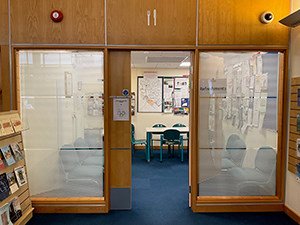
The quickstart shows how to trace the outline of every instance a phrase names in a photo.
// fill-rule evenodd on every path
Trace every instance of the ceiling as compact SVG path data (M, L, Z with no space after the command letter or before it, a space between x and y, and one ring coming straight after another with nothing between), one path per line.
M132 51L131 54L131 67L134 68L141 68L146 69L144 68L159 69L159 68L166 69L186 69L189 67L180 67L180 65L182 61L186 62L190 62L190 52L186 51L187 52L179 51Z

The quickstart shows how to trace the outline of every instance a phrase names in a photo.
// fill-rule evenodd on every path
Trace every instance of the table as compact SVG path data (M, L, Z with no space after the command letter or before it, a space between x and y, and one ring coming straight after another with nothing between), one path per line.
M150 148L151 138L152 134L163 134L164 131L169 129L173 129L177 130L182 134L189 134L189 127L147 127L146 130L146 140L147 144L146 151L146 159L149 163L150 161L150 153L151 149Z

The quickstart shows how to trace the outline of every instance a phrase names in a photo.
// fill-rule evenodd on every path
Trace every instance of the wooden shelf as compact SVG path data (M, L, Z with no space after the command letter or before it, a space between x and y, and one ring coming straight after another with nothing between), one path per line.
M32 217L33 212L34 208L30 207L32 208L29 209L24 213L23 214L17 221L17 222L13 224L16 225L25 225Z
M2 207L6 204L10 204L14 198L18 198L22 212L22 215L15 224L20 225L24 225L29 221L32 216L32 212L33 210L31 200L30 201L29 187L28 183L27 183L22 186L20 186L18 190L8 196L7 198L0 202L0 207ZM17 132L15 133L1 136L0 139L0 147L7 146L13 143L18 143L21 149L24 150L23 147L22 138L22 134L21 132ZM20 160L11 165L6 167L0 171L0 174L4 174L12 172L14 172L14 169L18 167L24 167L26 172L26 168L25 159L23 158L24 159ZM12 111L10 112L0 113L0 121L5 119L9 119L10 120L15 117L19 115L17 111ZM26 155L24 153L23 157ZM5 159L2 160L5 161Z
M297 131L297 115L300 114L300 106L298 106L298 91L300 88L300 77L296 77L291 79L291 88L290 109L290 119L289 140L289 144L288 165L288 170L293 173L297 175L297 170L296 166L300 161L300 157L297 156L297 139L300 139L300 132Z
M23 159L11 165L6 167L2 170L1 169L0 174L6 173L14 171L14 168L22 166L25 166L25 160Z

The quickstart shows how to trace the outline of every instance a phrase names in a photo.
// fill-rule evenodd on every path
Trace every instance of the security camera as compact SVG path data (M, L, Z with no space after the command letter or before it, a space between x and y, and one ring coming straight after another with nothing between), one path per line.
M271 12L267 11L267 12L262 13L260 17L261 24L262 23L267 24L272 22L274 18L274 14Z

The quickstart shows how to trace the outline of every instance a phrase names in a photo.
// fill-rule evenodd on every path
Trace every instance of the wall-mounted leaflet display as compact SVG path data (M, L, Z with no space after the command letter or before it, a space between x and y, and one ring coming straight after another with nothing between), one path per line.
M27 166L25 162L25 154L22 137L22 123L19 115L17 111L12 111L8 112L4 112L0 113L0 121L10 122L13 129L13 133L6 133L0 137L0 224L25 224L32 216L32 212L33 210L29 194L29 185L27 182Z

